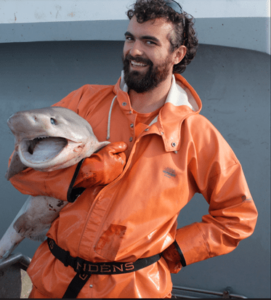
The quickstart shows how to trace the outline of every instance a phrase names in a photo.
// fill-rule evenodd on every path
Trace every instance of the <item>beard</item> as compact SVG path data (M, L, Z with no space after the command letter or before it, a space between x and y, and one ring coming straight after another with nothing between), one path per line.
M155 66L154 65L151 60L145 58L139 57L134 57L127 53L126 57L122 57L123 62L124 78L126 84L127 84L128 88L133 90L138 93L142 93L153 90L155 88L162 82L167 78L170 72L170 67L169 63L171 58L166 59L163 63ZM130 71L130 61L132 60L136 62L142 63L148 66L148 70L145 72L134 71Z

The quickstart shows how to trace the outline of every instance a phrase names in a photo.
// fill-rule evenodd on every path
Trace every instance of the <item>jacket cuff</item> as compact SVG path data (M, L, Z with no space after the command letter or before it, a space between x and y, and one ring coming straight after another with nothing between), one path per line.
M189 265L206 259L210 258L210 256L206 243L202 234L196 222L192 224L184 227L177 230L176 239L176 244L177 244L176 248L178 251L181 258L181 262L183 266Z

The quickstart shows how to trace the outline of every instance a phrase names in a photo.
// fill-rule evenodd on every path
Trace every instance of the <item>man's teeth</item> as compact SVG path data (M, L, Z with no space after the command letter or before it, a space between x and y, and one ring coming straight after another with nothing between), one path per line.
M133 61L131 61L131 64L134 66L141 66L142 67L147 66L145 64Z

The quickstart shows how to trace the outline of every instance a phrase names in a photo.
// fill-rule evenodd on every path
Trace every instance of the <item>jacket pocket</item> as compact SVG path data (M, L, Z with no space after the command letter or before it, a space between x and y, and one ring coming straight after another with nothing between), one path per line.
M126 226L120 225L111 224L107 230L103 232L94 249L96 253L97 253L110 261L114 261L120 247L121 242L125 234L126 230Z

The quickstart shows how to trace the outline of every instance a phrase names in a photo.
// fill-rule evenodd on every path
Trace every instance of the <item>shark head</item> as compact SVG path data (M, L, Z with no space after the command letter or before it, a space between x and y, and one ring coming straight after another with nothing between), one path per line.
M84 119L74 112L66 108L60 107L49 107L45 108L18 112L11 116L7 121L8 125L15 137L15 153L23 165L41 171L52 171L68 167L77 163L82 159L90 156L110 142L99 142L95 136L89 123ZM16 168L15 160L12 166L12 160L9 168L8 173L12 174L17 172L10 170L14 167ZM12 175L7 175L8 180Z

